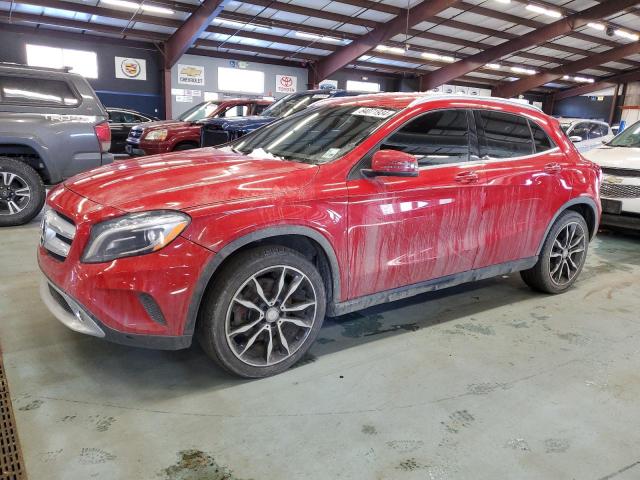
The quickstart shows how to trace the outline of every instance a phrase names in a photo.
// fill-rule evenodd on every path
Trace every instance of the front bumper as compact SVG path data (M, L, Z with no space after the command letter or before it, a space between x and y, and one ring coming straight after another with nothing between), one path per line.
M55 317L73 330L122 344L161 349L178 349L190 346L194 323L189 313L192 299L197 289L197 281L214 253L180 236L162 250L145 255L118 259L110 262L95 264L82 263L80 259L88 241L91 224L124 213L91 202L63 187L59 187L49 195L48 206L74 223L77 228L66 257L51 251L41 245L38 249L38 263L47 281L40 291L44 302Z

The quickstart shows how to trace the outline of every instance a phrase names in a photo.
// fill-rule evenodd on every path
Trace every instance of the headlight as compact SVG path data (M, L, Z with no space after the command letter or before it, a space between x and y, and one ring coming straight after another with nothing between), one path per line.
M90 238L82 259L86 263L94 263L107 262L119 258L146 254L160 250L170 243L188 226L191 218L187 215L176 211L161 210L130 214L92 226Z
M145 140L157 141L161 141L165 140L168 134L168 130L166 129L157 129L159 130L154 130L150 132L145 135Z

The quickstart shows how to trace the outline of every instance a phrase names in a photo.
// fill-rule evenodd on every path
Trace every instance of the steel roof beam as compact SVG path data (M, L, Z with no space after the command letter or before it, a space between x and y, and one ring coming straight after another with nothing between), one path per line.
M498 85L494 91L495 96L512 97L536 87L553 81L563 77L565 75L575 73L585 69L592 68L600 64L618 60L626 56L640 53L640 42L635 42L629 44L587 57L583 59L562 65L556 68L512 82L504 82Z
M597 21L625 8L636 4L638 0L609 0L608 2L600 4L559 20L507 42L502 43L443 68L422 77L421 84L421 90L427 90L439 86L496 60L529 47L543 43L548 40L564 35L592 21Z
M165 54L164 58L165 68L169 69L175 65L183 54L199 39L201 35L224 8L230 0L204 0L178 29L171 36L165 44L164 49Z
M598 82L591 84L587 84L559 91L553 95L554 101L558 101L563 99L586 94L607 88L613 85L627 83L636 81L640 81L640 69L636 69L624 73L607 77Z
M374 48L375 46L388 40L392 37L406 31L408 25L414 25L421 22L425 18L429 17L458 3L458 0L426 0L407 11L408 18L403 15L398 15L392 20L380 25L367 34L359 38L331 55L322 58L314 67L311 83L316 84L330 75Z

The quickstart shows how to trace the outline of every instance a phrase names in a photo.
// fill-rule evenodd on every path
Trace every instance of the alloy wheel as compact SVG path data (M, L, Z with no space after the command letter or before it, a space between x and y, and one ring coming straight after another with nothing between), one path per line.
M235 356L246 364L254 366L271 366L290 358L304 344L312 329L316 320L317 304L316 292L309 278L301 270L285 265L279 265L260 270L245 281L235 293L227 311L225 326L225 332L228 344Z
M0 174L0 215L14 215L19 213L27 207L31 197L31 191L29 185L23 178L16 174L11 172L2 171Z
M551 280L558 285L565 285L573 280L579 271L584 260L586 245L586 236L582 225L576 222L571 222L562 228L558 233L553 243L550 255L549 270Z

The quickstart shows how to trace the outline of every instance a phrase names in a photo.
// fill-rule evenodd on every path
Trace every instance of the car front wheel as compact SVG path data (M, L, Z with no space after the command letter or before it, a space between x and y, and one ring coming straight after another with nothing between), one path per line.
M578 277L585 263L589 242L589 231L585 220L580 214L574 211L565 211L559 217L551 228L540 253L537 264L531 269L521 272L522 279L533 289L547 293L557 294L565 291L572 286Z
M241 253L230 261L216 276L205 297L198 321L197 337L206 352L223 367L235 374L249 378L265 377L279 373L289 368L304 355L316 338L323 322L326 305L325 291L322 279L315 266L297 251L281 246L266 246L252 249Z

